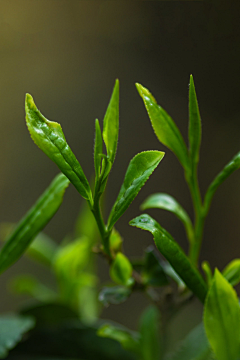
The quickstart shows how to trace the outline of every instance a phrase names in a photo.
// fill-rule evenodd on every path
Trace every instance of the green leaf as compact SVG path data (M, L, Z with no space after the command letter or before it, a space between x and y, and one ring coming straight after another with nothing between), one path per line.
M115 158L117 147L119 127L119 82L120 81L116 80L112 95L105 115L103 123L103 139L105 143L108 157L112 164L113 164Z
M51 289L37 280L36 278L30 275L20 275L11 280L10 287L13 292L17 294L20 294L29 295L39 301L44 302L49 302L57 299L57 294Z
M156 251L153 247L154 246L150 246L146 249L145 254L145 262L142 274L141 273L143 280L144 284L154 286L164 286L169 284L169 282L165 272L161 264L161 262Z
M128 286L132 284L133 279L131 278L132 272L132 266L130 262L127 257L123 254L119 252L118 252L110 268L110 273L112 280L118 284Z
M162 265L165 272L171 279L175 281L178 286L180 292L184 290L186 287L185 283L182 280L168 261L162 261Z
M99 232L93 215L91 210L86 202L83 202L78 215L75 225L74 237L77 238L84 236L88 237L89 241L93 244L97 242L98 238L98 234Z
M26 121L28 129L33 140L36 144L52 161L56 163L59 168L66 176L76 188L83 198L91 201L92 197L90 186L78 161L67 143L60 124L47 120L40 112L37 108L31 95L26 94L25 111L26 109Z
M27 255L36 261L37 261L45 265L50 266L52 265L52 261L57 251L58 247L58 245L50 238L45 234L41 232L40 232L28 248L26 252Z
M43 264L49 267L51 267L52 263L52 260L56 251L57 251L58 245L48 236L42 232L40 232L35 238L28 248L27 249L25 253L25 255L29 256L30 258ZM13 232L16 228L16 224L12 223L1 223L0 226L0 234L1 240L5 242Z
M100 175L101 167L101 163L102 159L101 156L103 151L102 146L102 137L101 130L98 119L96 119L95 124L95 135L94 154L94 162L96 178L98 179Z
M210 265L207 261L203 261L202 264L202 268L206 276L206 278L208 286L210 286L212 281L212 276L213 278L212 271Z
M122 248L122 244L123 240L119 232L114 228L113 227L110 237L110 248L111 252L114 256L119 252L120 252Z
M218 360L235 360L239 359L240 343L240 309L236 292L233 288L220 272L216 268L211 287L207 296L204 309L204 321L205 329L209 342L215 353Z
M236 286L240 281L240 259L236 259L232 261L223 269L222 274L228 281L232 286Z
M158 249L168 261L177 273L185 283L192 292L203 302L205 298L207 291L207 287L202 277L196 268L192 265L190 261L181 248L175 241L169 233L159 225L157 221L156 221L147 214L144 214L130 221L130 225L149 231L153 234L154 240Z
M210 185L206 193L204 201L204 206L206 215L208 211L213 197L218 187L236 170L240 168L240 152L233 157L233 158L224 168L215 178L211 184Z
M15 347L17 343L21 341L23 335L27 332L34 327L34 322L33 318L14 315L1 315L0 318L0 359L7 357L8 351Z
M140 319L140 352L142 360L159 360L161 357L161 353L160 340L161 342L160 333L160 314L157 308L153 306L149 306L142 315Z
M121 344L123 348L129 351L131 351L135 353L139 353L139 344L140 346L139 338L139 334L128 329L120 325L105 324L99 328L97 332L97 335L101 337L109 338L117 341Z
M158 105L155 99L149 91L140 84L136 84L137 89L144 102L147 111L153 128L156 135L161 143L168 147L178 158L180 162L186 171L189 171L190 166L187 147L178 128L172 119L162 107Z
M46 225L54 215L62 203L64 193L69 183L68 179L62 174L56 176L56 177L30 210L28 212L19 223L4 245L0 252L0 273L7 269L10 266L19 259L19 258L25 251L35 237Z
M112 287L104 287L99 294L99 301L105 306L109 305L110 304L119 304L125 302L130 295L131 294L131 290L127 287L123 286L116 286Z
M111 211L108 221L108 229L111 230L113 226L126 210L137 195L140 190L147 180L163 158L164 154L163 152L155 151L146 151L138 154L130 161L127 171L125 175L124 181L116 201Z
M199 161L199 152L201 141L201 135L202 131L201 126L201 120L198 105L193 78L192 74L190 77L189 96L189 151L192 164L194 167Z
M180 343L174 351L170 353L166 356L165 360L209 360L213 359L211 349L205 333L203 324L201 323L196 327L186 336L184 340L180 342Z
M141 206L141 210L144 210L152 208L164 209L173 213L181 220L185 228L189 241L192 242L194 237L194 232L191 220L186 212L176 200L171 196L167 194L163 193L157 193L150 196L145 200Z

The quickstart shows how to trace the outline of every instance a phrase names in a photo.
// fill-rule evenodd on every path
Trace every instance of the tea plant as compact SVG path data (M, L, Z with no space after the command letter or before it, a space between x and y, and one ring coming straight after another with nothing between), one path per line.
M114 227L164 156L164 152L153 150L139 153L130 161L118 196L105 224L101 207L101 199L106 190L108 178L116 156L119 126L119 83L117 79L104 119L102 132L98 119L95 124L94 165L96 178L92 189L81 166L67 142L61 127L58 123L47 120L39 111L30 95L26 94L26 122L32 138L38 146L59 168L61 172L6 240L0 252L0 272L4 271L24 254L45 264L55 276L58 287L52 288L29 275L18 275L13 282L14 290L20 293L27 293L41 303L23 310L21 315L0 316L0 359L20 341L23 334L27 333L27 338L16 346L9 354L9 359L102 359L181 360L240 360L240 310L236 292L233 287L240 283L240 259L235 259L221 272L216 268L213 275L208 261L202 263L205 279L199 270L199 260L205 220L213 197L219 185L234 171L240 167L240 152L235 156L216 177L210 185L202 200L197 175L201 137L201 121L193 79L191 75L189 89L189 146L188 149L177 126L168 114L156 101L149 91L140 84L136 85L147 111L153 128L160 142L174 152L183 168L186 181L191 194L195 216L194 223L180 204L169 194L159 193L149 196L140 207L143 211L154 207L172 212L183 224L189 244L188 256L170 234L155 220L147 214L143 214L130 221L130 225L152 233L156 247L164 257L160 257L154 246L147 248L143 258L131 260L122 252L122 237ZM71 182L86 202L87 206L78 219L74 236L68 236L58 245L41 232L60 206L65 190ZM138 329L134 332L116 323L99 320L101 310L100 303L104 306L123 302L135 291L145 292L152 304L141 316ZM168 353L165 345L166 327L173 315L195 296L203 303L203 321L172 351ZM105 258L109 265L109 273L113 283L101 289L97 301L97 274L95 261L97 255ZM101 240L99 245L97 231Z

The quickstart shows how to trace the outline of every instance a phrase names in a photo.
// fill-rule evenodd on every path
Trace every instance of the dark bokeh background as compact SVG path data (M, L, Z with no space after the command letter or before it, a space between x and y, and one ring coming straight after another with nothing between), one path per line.
M213 4L209 2L172 1L149 1L3 0L0 4L0 160L1 165L0 188L0 221L17 222L50 182L59 169L34 145L28 133L24 119L24 97L26 92L31 93L40 109L46 117L61 123L67 139L89 179L93 174L93 143L95 118L99 118L101 124L108 103L115 79L120 78L120 132L117 158L109 180L106 213L117 196L129 160L139 151L154 149L166 150L165 158L117 226L125 240L124 245L125 252L130 256L142 254L145 247L152 242L151 235L129 226L128 221L139 213L139 205L151 193L159 191L171 193L192 214L189 192L184 182L182 169L174 156L157 141L134 83L139 82L150 89L160 104L167 110L177 123L187 141L188 110L187 106L189 75L193 73L203 122L203 135L199 175L202 194L212 179L240 148L240 112L239 108L240 62L240 41L239 8L232 2ZM240 187L240 173L235 173L219 189L213 203L206 225L203 249L201 259L221 268L233 258L240 256ZM82 201L72 186L67 192L62 207L46 229L47 233L59 242L71 230ZM43 269L34 267L28 260L21 260L0 277L1 295L0 312L16 309L20 305L6 290L7 279L19 271L39 273L39 277L44 277ZM103 316L112 318L132 327L136 327L136 318L148 301L135 294L126 304L106 310ZM179 243L187 249L184 231L180 222L170 214L158 211L150 212L171 232ZM189 326L201 318L201 308L197 302L189 309L196 315L188 317ZM107 279L107 268L101 263L102 280ZM181 316L174 320L181 323Z

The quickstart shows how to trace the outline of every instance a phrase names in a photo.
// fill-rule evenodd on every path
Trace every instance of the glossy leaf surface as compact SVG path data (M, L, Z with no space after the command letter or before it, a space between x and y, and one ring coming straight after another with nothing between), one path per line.
M35 322L34 322L33 318L14 315L1 315L0 318L0 359L7 357L8 351L12 349L21 340L23 335L27 332L34 327Z
M169 282L165 272L161 264L161 262L155 249L153 246L149 246L145 252L145 263L143 269L142 276L144 284L154 286L163 286L169 284Z
M194 233L192 223L187 213L186 212L178 202L171 196L167 194L163 193L157 193L152 195L151 195L145 200L141 206L141 209L144 210L152 208L156 208L166 210L171 212L175 214L182 222L186 230L187 236L190 242L191 241L193 240Z
M119 127L119 82L120 81L116 80L112 95L105 115L103 123L103 137L106 147L109 160L113 163L115 158L117 147Z
M127 257L123 254L119 252L118 252L111 266L110 271L111 278L112 278L114 282L118 283L118 284L127 286L132 284L132 277L131 279L132 271L132 266L130 262Z
M140 319L140 352L142 360L158 360L161 358L161 354L160 341L161 343L159 326L160 322L160 314L157 308L153 306L149 306L142 315Z
M240 309L236 292L229 283L216 268L212 283L206 299L204 310L204 321L205 329L209 342L215 353L218 360L235 360L239 359L240 343Z
M104 324L103 326L99 328L97 332L98 336L103 337L109 338L117 341L121 344L124 349L137 353L139 352L139 344L140 346L139 339L139 334L135 332L131 331L124 327L119 325L119 326L114 325L110 324Z
M206 336L203 324L201 323L190 332L183 341L180 342L180 343L174 351L170 353L166 356L165 360L210 360L214 359L212 353L209 343Z
M131 293L131 291L128 287L122 286L116 286L112 287L104 287L99 294L99 300L102 304L106 306L110 304L118 304L122 303L127 300Z
M168 147L178 158L185 170L189 169L189 162L188 151L186 145L178 128L172 119L168 114L162 107L158 105L155 99L149 91L149 90L139 84L136 84L137 89L144 102L147 111L153 128L156 135L161 143Z
M198 105L193 78L192 74L190 77L189 94L189 134L188 132L189 138L189 148L190 158L192 162L193 167L194 166L198 163L199 159L199 152L201 141L201 135L202 131L201 126L201 120Z
M236 170L240 168L240 152L233 157L233 158L224 168L215 178L211 184L210 185L207 191L205 196L204 203L205 212L207 213L209 209L212 199L218 187Z
M224 269L222 272L223 276L227 279L229 283L233 286L237 285L240 281L240 259L236 259L232 261L231 261Z
M101 129L99 123L99 122L96 118L95 125L95 135L94 154L94 162L96 178L100 177L101 163L102 160L101 155L103 151L102 146L102 138Z
M181 248L175 241L169 233L159 225L157 221L156 221L147 214L144 214L130 221L130 225L146 230L152 233L154 238L155 243L158 249L169 262L174 269L181 278L192 292L203 302L205 298L207 291L207 287L202 277L195 267L191 264L188 258L185 254Z
M164 152L154 151L146 151L138 154L130 161L127 171L125 175L124 181L116 201L111 211L108 222L108 228L111 229L116 222L126 210L137 195L138 193L149 177L158 165L164 156Z
M90 200L91 198L91 192L89 184L81 167L78 161L69 146L66 140L61 127L58 123L47 120L39 111L36 106L31 95L27 94L26 97L25 107L26 113L26 121L28 129L33 140L36 144L50 159L56 163L59 168L68 178L78 191L85 199Z
M70 181L62 174L59 174L54 180L24 217L19 223L4 245L0 252L0 273L7 269L10 266L22 255L38 233L42 230L54 215L62 203L64 193Z

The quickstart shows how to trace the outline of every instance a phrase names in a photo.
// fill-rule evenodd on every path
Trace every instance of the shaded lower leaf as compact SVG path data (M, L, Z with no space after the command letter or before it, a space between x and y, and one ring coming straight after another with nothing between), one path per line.
M116 286L114 287L105 287L100 291L99 296L99 300L102 304L106 306L110 304L118 304L122 303L127 300L131 293L131 291L129 288L122 286Z
M21 340L23 335L31 329L33 328L35 323L33 318L29 317L20 316L14 315L1 315L0 318L0 359L7 357L8 351L15 347L16 344Z
M42 326L40 327L48 326L52 327L53 326L57 326L63 322L78 319L78 314L67 306L57 303L51 302L47 304L44 304L36 305L29 307L27 307L20 312L25 316L29 316L33 317L36 321L36 326Z
M67 359L71 360L75 359L90 360L136 360L136 356L128 351L124 350L118 342L114 340L105 338L100 338L97 334L97 329L102 324L96 324L96 326L87 326L83 324L78 320L67 320L57 324L38 327L31 333L24 343L19 344L13 351L11 355L16 357L16 360L20 357L24 355L24 360L31 356L31 360L42 357L51 358L51 357L64 360ZM15 359L10 357L10 360Z
M205 330L210 344L218 360L238 360L240 351L240 309L237 295L234 289L218 270L216 268L214 275L206 300L204 308L204 320Z
M163 286L169 284L169 282L165 272L163 268L159 257L154 247L150 246L146 249L145 254L145 262L142 273L143 282L147 285L156 286Z
M25 251L35 237L46 225L54 215L62 203L64 193L70 181L62 174L58 174L50 185L41 196L16 227L12 234L6 241L0 252L0 273L7 269L10 266L19 259L19 258Z
M98 336L103 337L109 338L117 341L121 344L124 349L131 351L135 353L139 353L140 337L138 333L131 331L123 326L119 325L118 326L110 324L105 324L99 328L97 332Z
M144 214L130 221L130 225L146 230L152 233L154 237L154 240L158 249L168 261L177 273L185 283L192 292L203 302L206 296L207 291L207 287L202 277L196 268L192 265L190 261L181 248L167 231L160 226L160 224L148 215Z
M172 351L164 357L164 360L210 360L214 359L209 343L206 336L203 324L201 323L196 327L186 336L184 340L180 342L180 343L174 351Z

